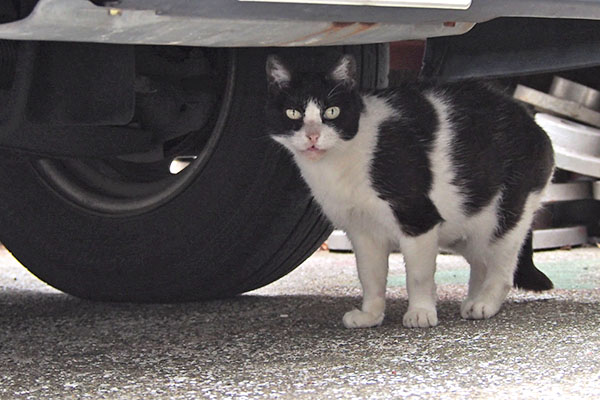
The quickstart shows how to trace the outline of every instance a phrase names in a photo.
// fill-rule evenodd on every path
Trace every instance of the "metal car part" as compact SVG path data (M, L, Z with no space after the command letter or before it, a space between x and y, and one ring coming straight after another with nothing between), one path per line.
M546 204L560 202L579 200L592 199L592 186L590 181L575 181L577 182L557 183L551 183L546 189L542 198L542 203Z
M428 22L441 23L455 21L478 23L504 16L517 17L567 18L586 19L600 19L600 0L472 0L470 7L465 10L410 7L412 8L332 5L267 3L245 2L237 0L204 0L200 1L178 0L93 0L98 4L103 4L125 10L153 10L162 15L224 19L237 21L242 20L256 20L303 21L309 23L314 21L363 22L397 24L420 24Z
M600 129L595 128L574 122L560 117L544 114L538 114L535 121L544 126L554 145L560 146L581 154L587 155L600 158Z
M87 160L68 159L64 160L40 159L35 164L36 170L54 190L63 195L72 202L90 211L106 215L133 215L142 213L155 208L169 201L183 191L201 172L217 144L228 118L233 94L236 63L236 54L234 49L226 49L227 62L223 69L225 75L221 97L221 103L214 112L216 118L208 137L200 140L206 133L202 131L192 132L184 141L194 142L194 148L203 143L197 155L187 157L188 164L175 173L167 172L169 161L154 160L159 168L164 166L162 173L149 173L150 178L142 179L145 175L130 177L134 173L130 170L136 165L135 161L141 161L137 166L151 170L151 163L144 164L143 160L133 159L134 163L119 167L118 161L104 160ZM162 150L158 158L164 158L165 154ZM117 167L112 166L116 163Z
M595 177L600 178L600 129L597 129L572 122L561 118L546 114L538 113L535 117L536 122L545 130L552 141L555 154L555 162L557 167L582 174Z
M512 97L516 99L532 105L539 109L568 117L600 128L600 112L595 111L588 108L579 103L569 100L562 99L540 91L518 84Z
M4 79L0 82L0 146L52 157L105 157L124 156L137 158L144 157L144 163L155 159L165 142L199 130L205 125L215 106L213 66L208 65L201 49L168 46L139 46L70 42L0 41L0 70ZM209 49L211 53L223 53L227 50ZM204 139L198 138L197 143L205 143Z
M0 147L6 147L23 150L34 153L62 156L84 154L97 157L108 155L123 154L148 151L154 146L151 133L141 129L137 129L127 126L86 126L86 136L81 135L81 127L74 125L48 125L35 123L28 120L29 95L33 86L34 75L38 46L38 42L25 42L19 44L16 54L14 66L14 76L9 88L5 90L0 90L0 100L4 106L0 108Z
M0 38L19 40L44 40L98 42L105 43L180 45L217 47L282 46L304 46L373 43L387 42L397 40L461 34L471 29L474 24L470 22L459 22L448 24L442 21L405 23L346 22L281 20L262 18L235 19L226 17L183 16L166 14L156 9L129 9L121 7L100 7L89 2L80 0L40 0L30 15L24 19L0 25Z
M588 238L586 226L579 225L578 226L547 229L537 230L533 232L533 249L546 249L581 245L586 243Z
M282 3L301 4L341 5L362 6L389 7L406 7L447 9L454 9L465 10L469 8L471 4L471 0L386 0L238 0L244 2Z
M588 20L580 19L566 19L573 13L559 14L555 16L561 18L501 18L478 24L465 35L431 38L427 40L421 75L424 78L433 78L439 81L458 81L464 79L514 76L559 71L600 65L600 54L597 50L600 46L600 22L596 20L600 11L600 2L595 2L595 10L589 10ZM505 5L504 0L495 3ZM565 5L575 3L566 1Z
M133 119L135 107L135 94L134 85L136 73L135 46L122 46L110 44L87 43L49 42L39 42L36 50L31 86L25 111L27 120L38 125L73 126L103 126L126 125Z
M554 76L549 92L549 94L562 99L573 101L595 111L600 111L600 91L559 76Z

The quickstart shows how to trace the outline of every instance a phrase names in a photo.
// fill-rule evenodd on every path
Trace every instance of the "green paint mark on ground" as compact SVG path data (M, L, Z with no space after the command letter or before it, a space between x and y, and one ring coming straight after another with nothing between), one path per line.
M553 282L556 289L591 289L600 288L600 259L595 259L564 258L557 261L536 261L537 267L547 275ZM466 268L441 269L436 272L436 282L438 285L451 284L468 284L470 270ZM407 284L404 274L388 276L388 286L393 287L403 287Z
M537 262L536 265L542 271L554 282L555 288L564 289L592 289L600 287L600 264L598 260L591 259L565 259L567 260L555 261Z
M451 270L438 270L435 276L436 284L440 285L447 284L467 284L469 277L469 273L470 273L468 269L453 269ZM406 280L405 276L401 275L396 275L388 277L388 286L393 287L397 286L402 287L406 285Z
M395 275L393 276L388 276L387 285L389 287L402 287L406 286L406 281L405 276L399 276Z

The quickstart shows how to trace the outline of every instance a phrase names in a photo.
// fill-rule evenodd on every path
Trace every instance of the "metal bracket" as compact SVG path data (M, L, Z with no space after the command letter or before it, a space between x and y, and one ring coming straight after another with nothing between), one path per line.
M49 156L66 157L83 156L98 157L147 151L153 148L152 133L143 130L124 127L102 126L88 126L84 127L68 125L59 126L55 125L33 123L28 120L28 105L34 78L34 74L39 46L38 42L25 42L19 44L16 57L15 74L11 89L8 90L5 97L9 99L0 119L0 147L20 150L26 152Z

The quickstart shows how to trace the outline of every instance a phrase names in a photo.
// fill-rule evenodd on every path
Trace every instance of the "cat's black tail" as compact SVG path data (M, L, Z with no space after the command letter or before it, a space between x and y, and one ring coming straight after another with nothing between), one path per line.
M514 287L521 289L534 291L538 292L552 289L554 286L551 280L542 272L536 268L533 262L532 231L530 230L524 243L520 253L516 270L514 274Z

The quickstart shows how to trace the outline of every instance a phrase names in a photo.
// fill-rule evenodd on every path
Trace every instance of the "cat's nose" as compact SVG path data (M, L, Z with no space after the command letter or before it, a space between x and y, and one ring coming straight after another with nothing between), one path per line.
M309 140L312 145L316 144L320 136L320 132L316 129L306 130L306 136Z

